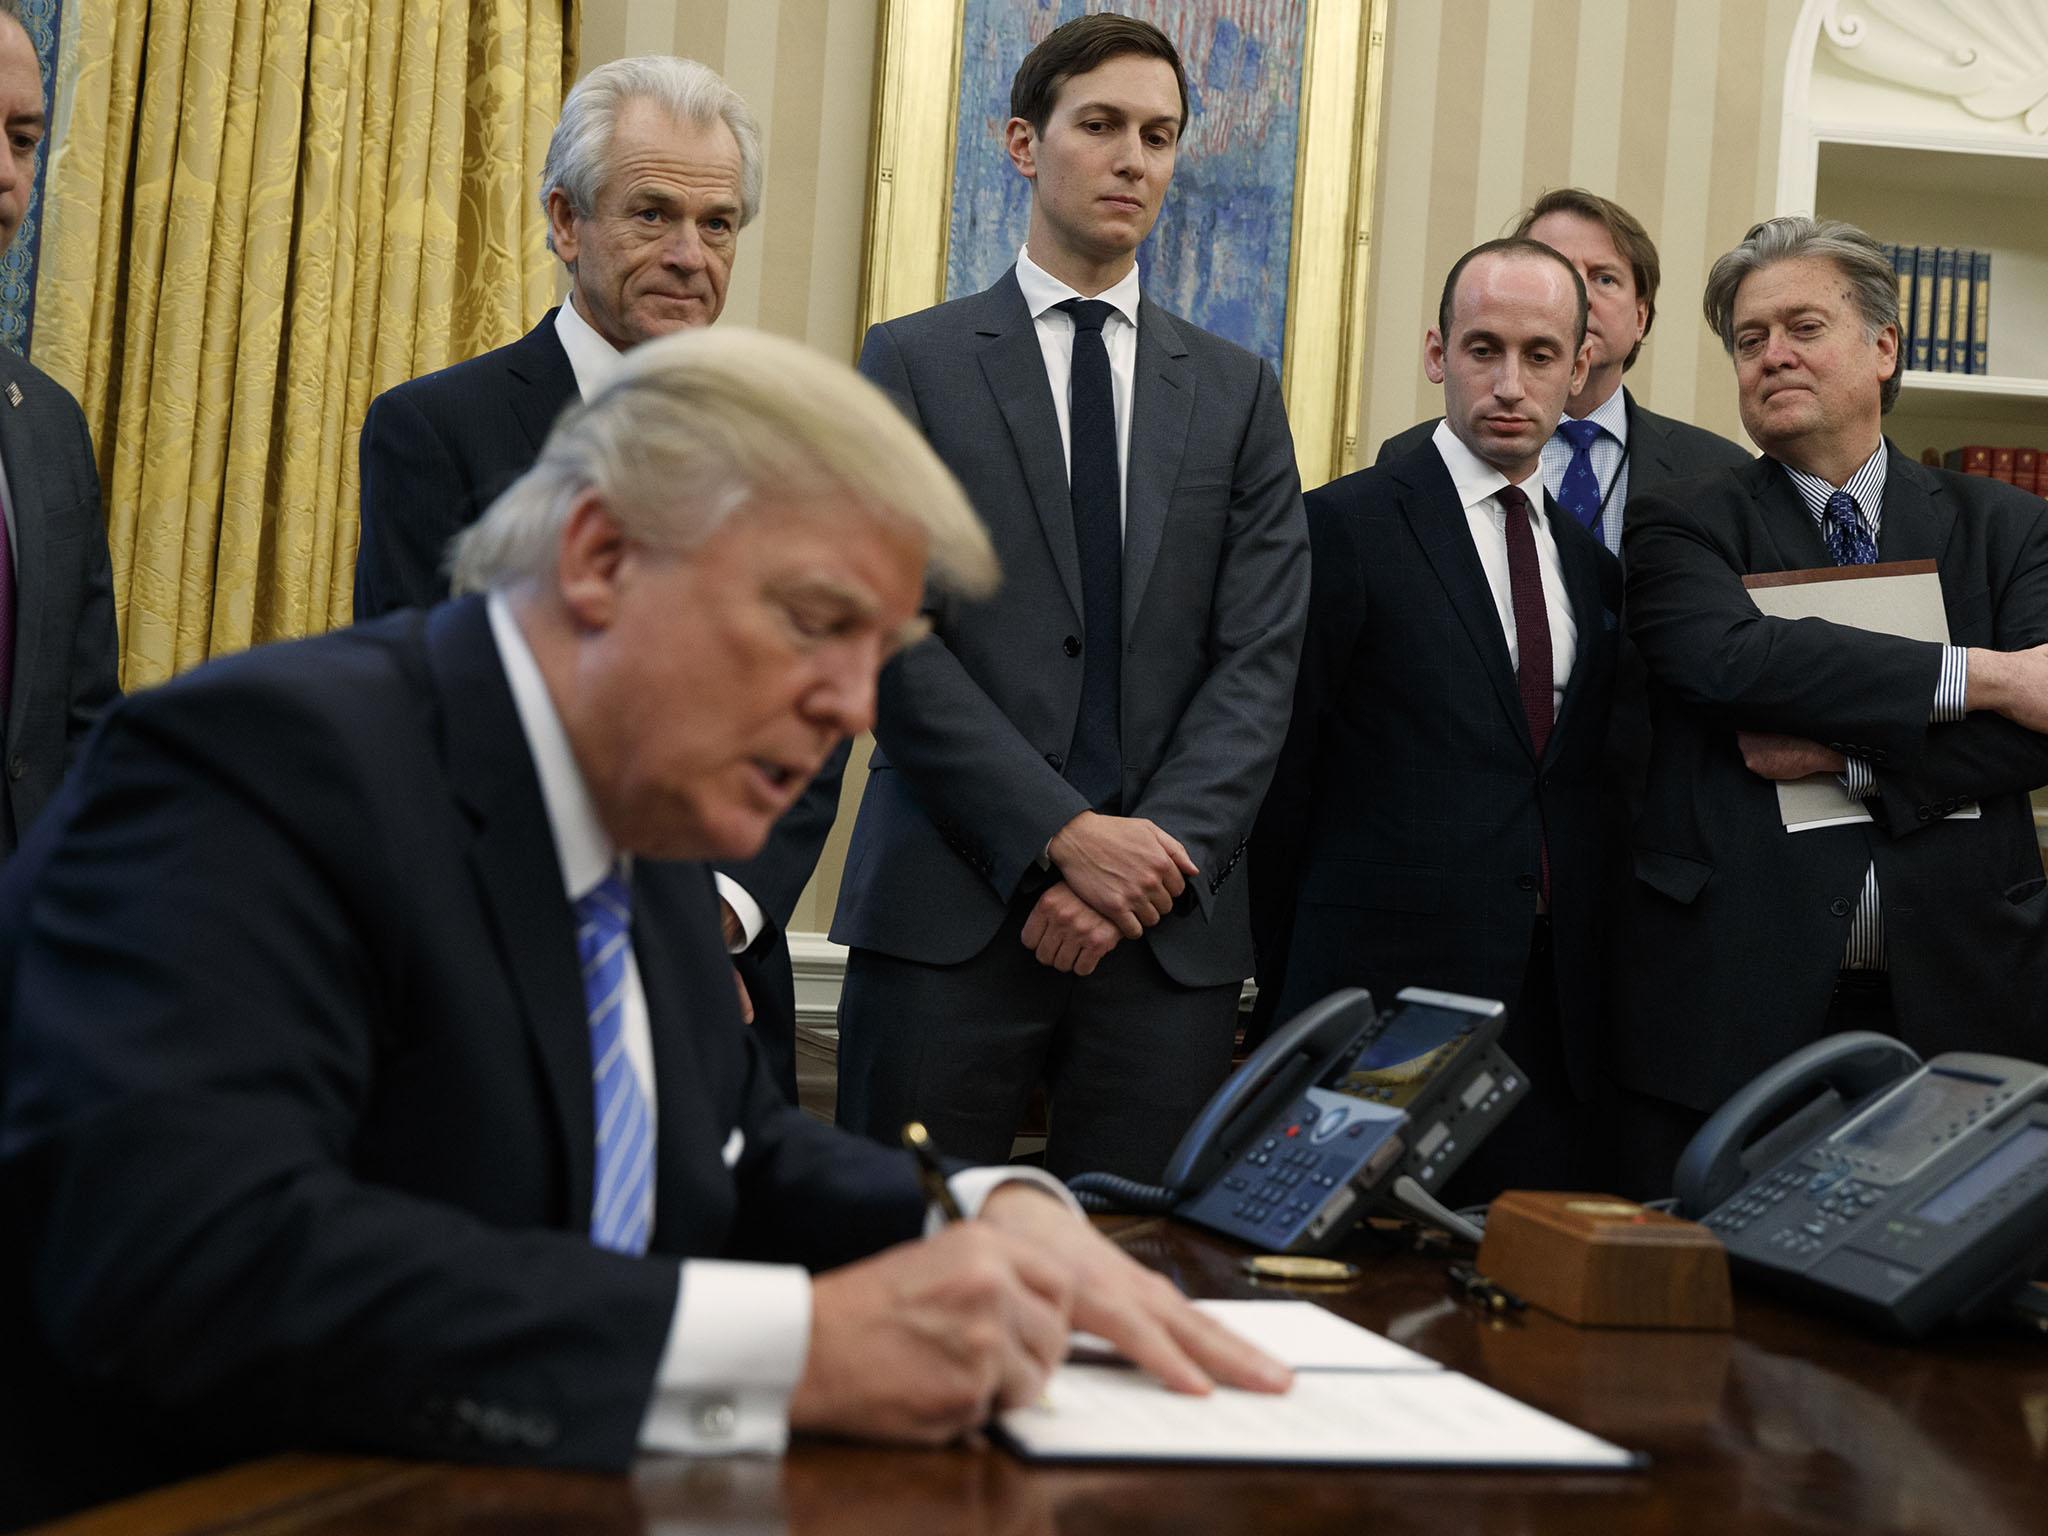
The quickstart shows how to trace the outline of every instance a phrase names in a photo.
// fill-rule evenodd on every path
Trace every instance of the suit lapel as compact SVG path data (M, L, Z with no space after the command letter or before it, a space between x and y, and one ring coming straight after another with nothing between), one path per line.
M1637 490L1651 488L1678 478L1678 473L1670 458L1667 438L1660 425L1638 409L1633 397L1624 387L1625 406L1628 431L1627 451L1630 465L1629 493L1632 497Z
M647 1003L653 1061L653 1089L659 1112L656 1139L656 1204L652 1229L656 1242L676 1246L676 1235L702 1225L701 1191L691 1180L691 1168L707 1168L731 1127L706 1115L705 1107L712 1099L706 1087L717 1081L706 1055L708 1030L692 1026L689 1010L692 999L678 955L683 936L709 923L708 913L689 913L676 898L673 880L651 878L644 862L637 864L634 885L633 948Z
M1766 549L1748 563L1751 571L1818 569L1835 564L1819 528L1784 468L1768 458L1760 458L1744 472L1757 505L1761 540Z
M535 1052L563 1147L572 1230L588 1229L594 1170L595 1129L586 1011L570 910L538 781L491 633L483 600L470 599L433 610L427 618L429 655L446 729L443 746L451 781L474 829L468 859L493 931L503 973L509 979Z
M981 368L1016 449L1028 492L1076 617L1083 612L1081 578L1067 471L1062 459L1061 434L1035 326L1025 306L1013 269L983 295L975 321L975 333L986 340L980 355Z
M1954 526L1954 513L1936 481L1887 442L1887 467L1881 524L1879 559L1887 562L1929 559L1939 561Z
M540 323L514 346L506 368L517 386L511 391L510 406L536 458L562 409L579 397L575 374L556 330L556 310L550 310Z
M1451 607L1463 625L1501 704L1533 758L1533 751L1493 594L1475 548L1467 516L1435 445L1427 443L1394 472L1406 490L1401 502L1412 532L1442 586Z
M1132 631L1161 542L1174 486L1178 480L1197 385L1185 362L1187 351L1169 315L1148 300L1141 299L1133 384L1132 420L1126 477L1122 617L1126 640Z
M38 667L37 645L42 629L41 600L49 579L47 568L47 523L34 462L31 426L41 402L24 391L25 405L18 407L0 395L0 463L6 467L8 500L13 514L13 559L15 588L13 686L4 739L18 742ZM9 384L21 385L12 364L0 368L0 390Z
M1597 539L1570 517L1545 493L1545 513L1558 548L1562 575L1575 626L1576 642L1574 662L1546 750L1546 757L1559 750L1558 743L1589 684L1591 649L1604 631L1606 616L1600 590L1600 561L1616 559Z

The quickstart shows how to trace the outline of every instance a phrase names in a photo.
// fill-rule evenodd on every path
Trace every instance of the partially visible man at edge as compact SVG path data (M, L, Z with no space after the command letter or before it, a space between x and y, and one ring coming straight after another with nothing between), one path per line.
M1284 1387L1287 1375L1099 1237L1041 1172L967 1169L952 1184L973 1219L919 1243L930 1218L908 1155L824 1127L778 1097L723 977L710 882L693 857L748 854L836 744L871 722L880 664L914 634L928 554L937 583L986 592L997 570L960 490L886 399L843 367L763 334L688 333L640 348L461 544L457 584L486 594L214 663L117 708L0 890L0 991L7 1023L0 1135L0 1336L7 1343L0 1482L16 1520L222 1461L290 1447L619 1468L639 1449L779 1450L789 1429L941 1443L1034 1396L1065 1351L1069 1322L1103 1334L1174 1388Z
M358 620L447 597L447 547L535 458L553 421L570 402L593 395L632 346L677 330L714 324L723 310L740 232L760 211L763 176L761 134L751 108L707 66L681 57L649 55L601 65L572 89L550 142L540 193L551 248L568 268L569 298L518 341L397 387L373 400L360 439L361 537L357 561L355 615ZM786 1096L795 1100L794 988L785 930L836 818L844 750L832 757L755 858L717 866L722 922L755 1026Z

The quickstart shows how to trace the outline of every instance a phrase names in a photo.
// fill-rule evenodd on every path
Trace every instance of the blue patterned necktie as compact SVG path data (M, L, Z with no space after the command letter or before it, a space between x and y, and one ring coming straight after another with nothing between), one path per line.
M1097 810L1111 814L1119 812L1122 774L1120 653L1122 648L1121 481L1111 367L1102 330L1114 308L1107 301L1070 299L1056 306L1070 315L1074 330L1071 368L1070 453L1070 494L1082 580L1084 642L1080 703L1064 776Z
M1831 555L1837 566L1873 564L1877 559L1877 548L1853 498L1846 490L1835 490L1828 497L1824 508L1823 533Z
M1570 443L1572 451L1556 496L1558 504L1573 515L1580 524L1597 534L1602 508L1601 490L1591 459L1591 448L1604 429L1599 424L1589 419L1561 418L1556 431Z
M647 1252L652 1221L652 1120L645 1094L625 1047L623 1024L627 966L630 950L630 890L616 865L597 886L575 903L578 950L588 1017L596 1130L596 1156L590 1235L595 1246L635 1255Z

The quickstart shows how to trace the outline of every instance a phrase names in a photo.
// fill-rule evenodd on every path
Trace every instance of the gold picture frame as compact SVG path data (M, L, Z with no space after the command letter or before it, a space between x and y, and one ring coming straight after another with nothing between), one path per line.
M1304 486L1316 486L1358 467L1357 423L1364 370L1374 200L1388 0L1308 0L1281 381ZM882 0L859 329L944 300L965 0Z

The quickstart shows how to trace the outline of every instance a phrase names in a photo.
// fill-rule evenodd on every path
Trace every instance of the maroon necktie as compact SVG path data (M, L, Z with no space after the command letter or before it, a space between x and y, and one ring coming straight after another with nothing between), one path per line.
M1554 723L1552 642L1533 531L1529 499L1521 489L1510 484L1496 493L1505 510L1509 581L1518 652L1517 686L1536 759L1540 765ZM1549 900L1547 841L1541 853L1543 899Z

